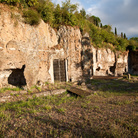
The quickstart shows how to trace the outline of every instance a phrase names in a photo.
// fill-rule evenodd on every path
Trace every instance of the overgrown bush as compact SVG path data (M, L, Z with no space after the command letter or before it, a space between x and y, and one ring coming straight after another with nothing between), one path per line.
M52 2L46 2L41 12L41 16L44 21L44 22L52 24L54 20L54 16L53 12L54 10L54 6Z
M0 0L0 2L4 2L11 5L17 5L15 4L20 3L20 0Z
M31 25L38 25L40 21L40 16L37 11L33 10L28 10L23 12L23 16L25 20L24 19L25 23L27 23Z
M93 15L87 15L85 10L83 9L79 11L78 10L78 4L71 4L71 0L67 0L64 2L62 2L62 6L58 5L54 5L51 1L52 0L0 0L0 2L4 2L8 4L14 5L18 5L21 10L23 7L23 15L25 23L27 23L31 25L38 25L41 17L44 21L44 22L48 23L53 27L57 29L58 29L60 25L78 26L79 27L82 34L84 34L87 32L89 32L91 42L92 42L94 46L99 47L103 47L108 46L112 44L115 49L118 50L125 51L123 50L129 49L133 50L138 49L138 38L136 37L132 38L129 40L126 39L128 38L120 37L117 34L117 28L115 28L115 34L111 31L112 29L110 25L102 25L100 18Z
M127 47L129 43L127 42L129 41L120 37L118 37L117 40L119 44L118 46L117 44L117 50L122 51L126 50L126 46Z
M137 37L134 38L133 36L131 39L130 37L129 44L126 49L127 50L136 51L134 50L138 49L138 41Z

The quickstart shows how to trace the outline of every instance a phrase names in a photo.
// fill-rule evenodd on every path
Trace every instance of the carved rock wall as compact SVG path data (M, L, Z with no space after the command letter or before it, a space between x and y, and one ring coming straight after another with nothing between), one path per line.
M106 76L110 75L115 76L122 76L124 72L127 72L128 70L128 52L117 52L119 51L114 52L107 48L108 49L102 48L93 48L95 47L91 46L89 36L90 35L86 34L82 37L82 54L83 72L83 77L85 78L95 76Z
M94 75L98 75L102 76L109 75L122 75L127 69L127 53L115 53L108 49L97 49L90 45L90 42L88 34L86 34L82 37L80 30L77 27L61 26L57 32L47 24L42 21L38 26L32 26L23 23L22 19L20 14L15 12L13 13L9 10L2 10L0 16L0 87L5 87L11 85L19 86L28 84L26 85L29 87L38 83L39 82L44 82L48 81L50 82L54 82L54 68L53 61L56 59L64 60L66 65L66 81L77 81L77 80L90 77Z
M0 15L0 82L3 87L9 84L13 84L17 81L16 85L21 85L19 84L24 82L22 81L24 78L28 86L29 87L37 83L38 81L45 82L47 81L54 82L53 69L53 59L64 59L68 61L68 71L67 78L73 81L77 80L81 73L80 67L76 68L76 63L80 62L81 58L81 34L79 29L77 28L61 26L57 32L47 24L42 21L38 26L32 26L25 24L21 21L22 19L19 14L15 12L13 14L9 11L5 11L3 10ZM15 72L21 72L16 76L14 76ZM11 14L15 16L16 17L11 19ZM22 77L19 76L22 74ZM16 18L17 16L20 18ZM15 23L16 20L16 25Z
M128 61L127 62L128 58L128 52L122 52L124 53L118 52L114 52L109 49L94 49L93 47L93 52L95 56L94 58L93 71L93 75L98 76L106 76L110 75L115 76L122 76L123 74L124 73L128 71L128 63L127 65Z

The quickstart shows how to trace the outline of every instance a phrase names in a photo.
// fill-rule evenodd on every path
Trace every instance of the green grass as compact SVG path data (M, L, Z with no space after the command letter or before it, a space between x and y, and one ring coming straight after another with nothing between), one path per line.
M8 88L2 88L0 89L0 93L3 93L7 91L20 91L24 89L18 87L14 88L10 88L6 87Z
M117 95L126 94L124 93L128 94L129 92L129 94L134 92L138 92L138 85L136 84L138 84L136 81L135 83L123 81L124 80L91 80L91 82L90 82L92 85L94 90L99 91L102 93L103 91L105 95L105 91L106 92L106 96L109 95L113 95L111 94Z
M67 109L61 108L56 108L57 112L60 113L65 114L66 110Z
M95 93L83 98L71 96L68 96L67 92L61 95L49 96L43 97L39 97L33 96L33 99L29 99L13 102L0 103L0 137L50 137L87 137L116 137L114 138L123 137L138 137L137 116L138 103L137 98L137 84L133 83L128 83L123 81L107 80L92 80L91 83ZM128 88L132 88L132 91L128 92Z

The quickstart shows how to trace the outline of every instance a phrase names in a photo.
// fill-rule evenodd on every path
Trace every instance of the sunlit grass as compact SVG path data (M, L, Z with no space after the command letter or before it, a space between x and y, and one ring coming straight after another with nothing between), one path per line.
M90 82L95 92L88 96L83 98L77 97L70 95L66 92L60 95L35 97L35 93L31 99L22 100L13 102L0 103L0 137L62 137L92 137L90 136L99 137L137 137L137 133L138 129L137 124L137 100L136 85L132 85L125 82L118 81L104 80L93 80ZM128 89L130 90L133 89L130 96ZM58 84L55 85L58 86Z
M7 88L2 88L0 89L0 93L3 93L7 91L20 91L24 89L18 87L12 88L5 87Z

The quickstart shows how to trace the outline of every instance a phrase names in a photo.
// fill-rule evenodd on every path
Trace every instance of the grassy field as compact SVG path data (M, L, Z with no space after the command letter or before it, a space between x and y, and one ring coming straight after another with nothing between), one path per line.
M138 85L137 81L117 80L92 80L88 82L89 84L89 89L91 89L92 95L82 98L68 94L67 92L61 95L43 97L39 97L39 98L34 95L33 99L28 99L14 102L0 103L0 138L5 137L49 137L49 138L53 137L58 138L56 137L66 138L70 137L81 138L79 137L88 138L109 137L134 138L138 137ZM83 86L79 86L80 88Z

